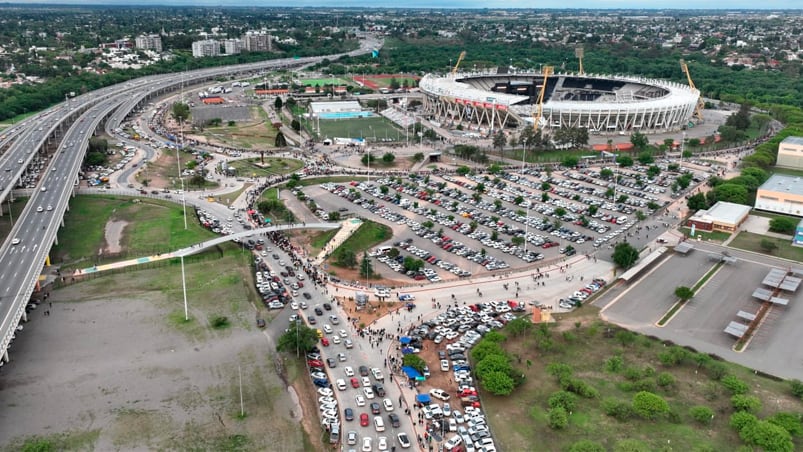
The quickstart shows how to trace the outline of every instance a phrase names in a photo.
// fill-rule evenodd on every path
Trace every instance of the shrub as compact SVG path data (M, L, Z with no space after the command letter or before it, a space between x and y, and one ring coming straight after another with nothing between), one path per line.
M680 365L684 363L689 357L690 353L689 351L681 347L677 346L672 346L667 350L658 354L658 358L661 363L665 366L670 367Z
M752 413L756 413L760 411L762 405L760 399L754 396L750 396L741 394L738 394L731 397L731 403L733 407L736 411L744 411Z
M570 331L565 331L562 333L563 339L567 342L574 342L577 338L576 334Z
M709 382L704 386L703 392L704 398L708 401L713 401L719 398L721 394L722 390L721 386L717 383L713 382Z
M679 413L675 410L670 408L670 409L667 413L667 419L670 423L675 424L681 424L683 421Z
M563 407L559 406L553 408L548 411L548 424L551 428L556 430L563 429L567 427L569 423L568 414L566 410Z
M706 406L702 406L698 405L690 408L689 413L692 418L697 422L704 425L709 425L712 421L714 414L713 410Z
M709 361L705 366L706 370L708 374L711 379L716 381L720 380L727 375L727 367L724 363L717 361Z
M571 445L568 452L605 452L606 448L597 442L590 440L581 440Z
M781 452L790 452L794 450L794 446L790 434L783 428L767 421L759 420L759 421L747 424L740 432L741 439L745 442L759 447L766 451Z
M754 423L758 421L757 417L751 413L743 411L738 411L731 415L729 423L732 428L739 432L749 424Z
M779 412L767 419L767 421L783 428L793 436L799 436L803 431L803 424L801 424L801 416L797 414L785 412Z
M740 394L745 394L750 390L747 384L737 377L733 375L727 375L721 379L722 385L730 391L733 395Z
M642 391L635 394L633 398L633 408L636 414L646 419L654 419L661 415L669 412L669 405L663 398L653 393L645 391Z
M625 330L619 330L615 335L615 339L623 346L627 346L633 344L636 340L637 337L635 333Z
M624 366L624 360L620 355L616 355L609 358L605 361L605 370L612 373L619 373Z
M633 386L633 390L638 391L643 391L654 392L657 388L655 380L651 378L645 378L634 382Z
M672 386L676 383L675 377L671 373L665 372L661 372L657 378L657 382L658 386L666 388Z
M576 405L577 398L575 394L567 391L558 391L549 396L548 403L550 408L563 407L567 411L573 411Z
M617 388L624 392L630 392L634 391L634 383L627 381L623 382L621 382L617 383Z
M216 316L218 317L214 317L211 324L214 329L223 329L229 326L229 320L227 317L223 316Z
M565 378L571 377L573 370L571 366L567 364L563 363L550 363L546 368L547 372L551 375L557 378L559 381Z
M640 369L633 367L629 367L624 370L622 375L627 379L633 381L634 381L638 380L642 378L642 372Z
M792 394L796 397L803 399L803 383L799 380L795 379L790 381L790 385Z
M626 402L613 398L607 398L602 401L603 411L609 416L621 421L625 421L631 419L635 414L631 405Z
M566 378L559 381L564 390L572 392L584 398L595 398L599 397L599 392L593 387L584 381L576 378Z
M645 377L650 377L654 376L656 372L654 368L648 365L644 367L642 371L642 375Z
M625 439L617 442L614 448L614 452L649 452L651 451L650 447L646 444L639 440L633 439Z

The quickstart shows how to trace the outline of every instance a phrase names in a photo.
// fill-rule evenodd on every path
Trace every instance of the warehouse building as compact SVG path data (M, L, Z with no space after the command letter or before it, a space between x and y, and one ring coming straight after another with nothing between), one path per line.
M797 216L803 216L803 181L800 177L775 174L770 177L765 183L758 188L756 195L755 208L761 210Z
M690 227L694 226L696 230L709 232L718 231L731 233L736 231L741 224L748 218L751 208L750 206L720 201L710 208L706 210L700 210L687 220L686 226Z
M791 136L784 139L779 145L777 159L777 166L796 169L803 169L803 137Z

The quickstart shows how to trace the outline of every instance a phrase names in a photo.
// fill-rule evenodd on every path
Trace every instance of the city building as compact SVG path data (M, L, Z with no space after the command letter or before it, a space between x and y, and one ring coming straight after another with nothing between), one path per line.
M800 177L775 174L770 177L765 183L758 188L756 195L755 208L761 210L797 216L803 216L803 181Z
M789 136L782 141L779 145L777 159L777 166L798 169L803 169L803 137L793 136Z
M234 38L230 39L226 39L222 41L224 49L224 54L229 55L240 54L244 47L243 40L238 38Z
M243 35L242 39L245 50L252 52L257 52L272 51L272 37L265 29L260 31L248 31Z
M720 201L710 208L706 210L701 209L686 221L686 226L690 227L694 226L696 230L709 232L716 231L726 232L730 233L735 231L747 218L751 209L750 206Z
M216 56L220 55L220 42L216 40L202 40L200 41L196 41L192 43L192 51L193 57L198 58L203 57Z
M153 50L157 52L162 52L162 47L161 36L157 34L151 34L147 35L140 35L135 38L135 47L139 49L146 49Z

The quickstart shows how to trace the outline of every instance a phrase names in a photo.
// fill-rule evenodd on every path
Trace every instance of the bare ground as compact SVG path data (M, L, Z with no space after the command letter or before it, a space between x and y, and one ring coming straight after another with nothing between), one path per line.
M105 231L105 253L112 254L120 253L122 249L120 242L123 232L128 223L125 221L110 221L106 223Z

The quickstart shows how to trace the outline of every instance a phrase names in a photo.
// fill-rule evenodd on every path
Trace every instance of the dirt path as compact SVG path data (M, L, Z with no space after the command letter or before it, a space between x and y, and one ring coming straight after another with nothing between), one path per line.
M125 221L110 221L106 223L105 232L105 243L106 241L105 253L114 254L120 253L122 251L121 242L122 235L125 228L129 223Z

